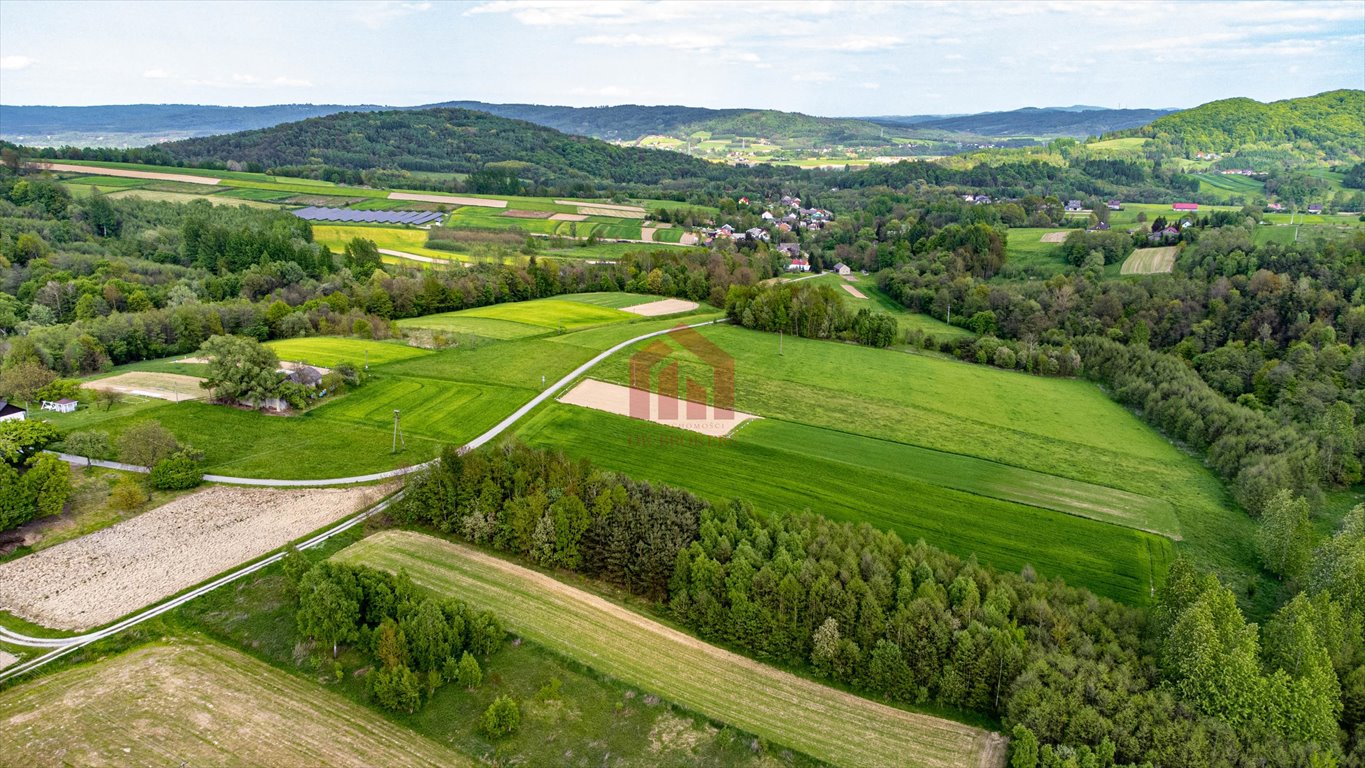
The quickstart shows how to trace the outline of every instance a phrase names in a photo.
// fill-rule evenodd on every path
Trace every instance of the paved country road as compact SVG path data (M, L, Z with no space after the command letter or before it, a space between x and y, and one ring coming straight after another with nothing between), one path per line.
M286 553L282 550L270 556L222 575L184 594L119 621L105 628L80 635L56 638L31 637L0 626L0 641L20 646L53 649L47 653L0 670L0 684L41 667L60 657L176 608L212 590L256 572L280 560ZM461 453L476 449L495 439L528 413L611 355L640 341L673 332L675 327L644 334L619 343L589 360L556 382L487 431L460 448ZM339 478L304 480L283 480L204 475L206 481L225 484L278 487L343 485L389 479L418 471L434 464L436 460L392 471ZM300 549L312 548L346 531L386 508L403 496L401 491L299 544ZM147 468L113 462L89 461L92 465L146 473ZM75 463L87 462L85 457L57 454L60 458ZM715 320L685 326L695 328L725 321Z

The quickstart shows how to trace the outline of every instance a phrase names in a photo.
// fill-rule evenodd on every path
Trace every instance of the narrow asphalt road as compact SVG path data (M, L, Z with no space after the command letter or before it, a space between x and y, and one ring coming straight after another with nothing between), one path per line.
M0 626L0 641L21 646L53 649L48 653L0 670L0 683L33 670L78 649L178 607L201 595L251 574L281 559L285 555L282 550L266 558L229 572L184 594L124 619L105 628L80 635L57 638L31 637ZM495 439L528 413L611 355L640 341L669 333L676 328L668 328L638 336L617 344L576 368L491 428L460 448L461 453L476 449ZM241 485L280 487L340 485L387 479L418 471L435 463L434 461L386 472L338 478L307 480L281 480L205 475L205 481ZM300 549L312 548L347 530L386 508L402 496L402 490L366 511L346 519L298 545ZM91 461L93 465L146 473L148 468L114 462ZM57 454L63 460L75 463L86 463L85 457ZM685 326L695 328L722 322L715 320Z

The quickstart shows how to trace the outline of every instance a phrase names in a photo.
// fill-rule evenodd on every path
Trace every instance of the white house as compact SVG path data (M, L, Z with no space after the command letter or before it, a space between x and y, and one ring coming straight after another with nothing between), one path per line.
M772 213L768 211L764 211L761 215L761 219L765 221L771 221L775 218Z
M842 263L836 263L832 269L836 274L843 275L849 275L853 272L850 267Z
M6 400L0 399L0 422L15 420L25 420L26 416L26 410L7 402Z
M40 409L63 413L72 413L77 409L78 401L68 398L63 398L55 401L51 401L43 400Z

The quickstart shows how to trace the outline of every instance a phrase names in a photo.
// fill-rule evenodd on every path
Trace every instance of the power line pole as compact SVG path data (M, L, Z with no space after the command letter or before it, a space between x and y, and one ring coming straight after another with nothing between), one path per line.
M405 441L401 432L400 423L400 410L395 408L393 412L394 418L394 422L393 443L391 453L396 453L401 442L405 451L406 448Z

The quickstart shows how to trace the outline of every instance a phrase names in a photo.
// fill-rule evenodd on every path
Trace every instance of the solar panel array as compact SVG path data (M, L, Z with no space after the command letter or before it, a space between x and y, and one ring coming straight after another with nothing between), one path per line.
M369 223L383 223L420 225L441 219L443 214L438 212L420 211L386 211L354 210L311 206L293 211L294 215L310 221L327 221Z

